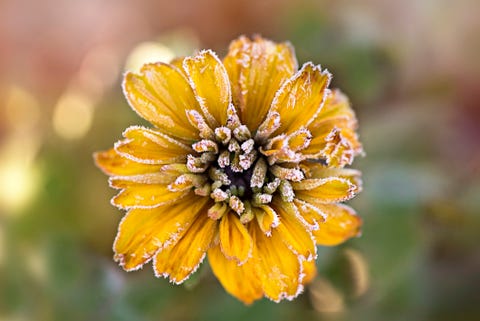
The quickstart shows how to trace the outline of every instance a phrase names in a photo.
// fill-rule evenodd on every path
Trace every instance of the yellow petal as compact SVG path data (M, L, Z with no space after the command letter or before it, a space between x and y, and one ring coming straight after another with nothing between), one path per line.
M177 57L173 59L168 63L173 66L174 66L179 69L177 70L180 72L185 76L187 77L187 73L186 75L184 68L183 70L183 61L184 61L186 57L182 56L183 57Z
M302 150L306 148L309 144L312 137L311 133L306 129L301 129L297 131L288 136L288 145L291 150L296 151Z
M241 266L234 260L227 259L222 252L219 245L208 250L208 260L213 272L228 293L234 296L246 304L250 304L254 301L262 297L263 293L259 278L257 277L254 264L247 262Z
M325 214L313 205L307 202L295 198L293 201L298 210L299 214L307 224L310 230L314 230L318 229L320 222L325 221Z
M94 159L96 164L102 171L108 175L116 175L121 176L142 174L159 172L162 166L160 165L142 164L121 156L112 148L108 150L94 153Z
M222 251L226 258L235 260L240 265L246 262L252 254L253 243L252 239L244 225L240 221L239 217L233 213L231 211L222 217L220 224L219 230L220 246Z
M181 175L189 172L185 164L172 164L163 166L155 172L142 174L122 176L114 176L110 177L109 182L111 187L118 189L123 189L136 184L160 184L167 185L172 183Z
M191 84L204 115L211 126L218 127L218 125L225 125L227 120L227 109L231 100L231 92L230 85L227 73L222 63L211 50L206 50L193 57L189 57L185 58L183 66L191 82Z
M252 40L242 36L231 43L228 54L224 59L224 63L231 81L233 102L239 111L242 123L246 124L253 133L264 119L269 109L274 96L283 83L292 76L298 67L293 48L289 43L282 43L278 44L260 37L256 37Z
M311 233L301 218L296 207L291 203L282 201L281 198L276 197L272 203L273 207L280 217L280 223L275 230L279 235L288 248L292 250L295 254L308 261L316 259L316 247L315 242Z
M302 269L303 275L302 284L305 285L309 283L314 279L317 274L316 260L312 260L310 261L302 261Z
M260 228L267 236L271 236L271 230L279 225L279 218L276 212L270 206L266 205L262 205L258 207L253 207L252 210L254 213Z
M206 213L199 213L195 220L177 243L159 251L154 258L154 270L157 277L162 276L177 284L181 283L189 277L198 267L203 260L208 249L209 248L216 233L217 226L217 222L209 218Z
M125 215L120 224L113 248L115 253L114 259L126 270L134 270L139 268L145 263L150 260L157 251L161 248L175 243L183 234L193 221L197 214L206 212L208 205L209 199L204 197L191 196L187 199L174 205L169 205L151 209L137 209L131 210Z
M186 155L192 152L192 149L188 146L169 136L150 129L144 128L137 126L131 126L122 134L126 139L117 143L115 146L117 153L125 157L137 162L149 164L166 164L182 162L186 162Z
M127 73L124 80L123 85L125 95L132 108L141 116L156 126L163 132L181 139L185 139L190 141L198 139L198 132L189 122L186 116L186 110L194 109L200 111L199 107L194 94L186 78L174 66L162 63L147 64L142 67L141 74Z
M171 204L186 196L190 191L171 192L167 186L162 184L151 184L133 183L128 185L118 194L112 198L112 204L122 209L143 208L152 208L167 204Z
M342 166L353 163L353 157L363 152L362 146L355 131L357 127L357 122L355 114L351 108L347 97L338 90L333 90L328 96L321 111L309 127L313 138L308 148L301 152L306 155L310 155L310 158L324 158L329 166Z
M303 127L307 127L315 118L321 109L327 93L327 88L329 84L331 75L325 70L322 72L319 66L315 66L311 63L306 63L297 74L287 81L277 93L272 103L271 112L278 112L280 115L280 126L275 133L280 134L290 134Z
M319 164L313 163L309 163L305 165L309 174L308 177L311 178L322 179L332 177L337 177L342 178L348 180L351 184L355 185L355 193L359 193L362 189L362 185L361 172L357 170L348 168L327 168Z
M356 215L355 211L351 207L341 204L319 204L318 207L325 213L326 217L325 222L321 223L318 230L313 231L317 244L322 245L331 246L339 244L352 237L358 236L360 232L360 228L362 224L362 221L360 217Z
M266 236L257 224L250 224L250 232L254 240L255 246L253 256L246 264L255 264L255 269L262 286L263 291L266 296L277 303L283 299L293 299L300 293L303 288L300 281L301 275L300 259L284 244L283 240L277 230L273 229L271 237Z
M343 120L348 122L348 127L355 127L357 123L356 117L354 112L350 105L350 103L347 96L342 93L339 89L333 89L327 96L323 107L315 120L311 124L308 128L314 129L318 126L324 123L329 122L334 122Z
M296 198L312 203L328 203L341 202L353 198L358 190L357 186L353 184L347 179L336 177L327 177L329 178L317 179L305 179L300 182L292 182L293 190L294 188Z

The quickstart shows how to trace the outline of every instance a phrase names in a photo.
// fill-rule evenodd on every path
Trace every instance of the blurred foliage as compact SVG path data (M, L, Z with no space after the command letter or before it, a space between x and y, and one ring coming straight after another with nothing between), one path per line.
M194 18L188 35L166 32L167 27L146 19L154 3L136 8L118 7L112 21L143 22L136 37L113 33L99 40L109 54L97 55L85 74L76 51L58 50L56 40L42 47L44 58L31 58L23 69L16 65L24 79L10 73L11 79L0 79L0 98L7 97L10 81L30 90L32 97L12 101L31 101L35 97L39 106L34 121L22 127L19 121L34 112L6 106L0 117L0 149L7 151L6 145L17 145L18 161L14 152L0 152L0 166L17 163L28 182L30 170L38 175L33 196L13 207L11 202L0 202L0 319L11 320L285 320L480 320L480 282L480 151L479 112L477 84L472 76L478 69L475 61L461 58L478 55L480 45L456 46L456 36L423 24L425 20L437 22L450 12L452 28L462 30L462 39L479 33L468 0L461 1L452 8L447 2L411 1L394 5L372 0L361 6L345 2L305 1L293 6L282 1L277 5L267 1L256 11L253 2L238 13L239 23L232 24L225 20L208 21L215 27L197 26L201 12L192 4L189 14ZM338 247L319 249L317 278L296 301L277 304L264 300L247 307L224 292L206 263L185 286L172 286L165 280L155 278L150 265L138 272L126 273L113 262L111 248L122 213L107 202L114 193L108 186L106 177L93 165L92 152L109 147L130 124L146 124L129 109L120 90L120 74L135 43L159 40L175 54L178 42L185 51L185 42L208 44L225 50L229 38L253 29L277 40L289 40L295 46L299 63L311 60L329 69L334 75L333 86L341 88L351 99L359 119L361 138L368 155L353 164L363 172L365 190L351 203L364 220L363 236ZM83 90L93 105L77 111L88 120L86 130L73 139L62 135L52 123L56 102L63 92ZM2 176L0 184L5 192L21 183L19 179ZM42 78L35 72L55 66L63 67ZM35 156L27 162L19 151L28 147ZM137 10L138 21L133 13L122 15L121 9ZM230 9L224 4L221 10L237 12L238 5ZM11 37L24 34L12 28ZM106 75L92 73L100 67ZM80 45L86 57L86 42ZM272 18L274 28L265 25ZM219 3L205 0L202 5Z

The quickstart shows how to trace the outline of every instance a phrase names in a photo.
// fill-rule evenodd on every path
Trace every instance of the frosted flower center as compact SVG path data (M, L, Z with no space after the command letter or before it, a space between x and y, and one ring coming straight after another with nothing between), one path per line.
M253 191L251 185L251 180L253 173L253 166L242 172L237 172L233 171L231 167L228 166L223 169L228 178L230 182L230 186L229 186L224 189L227 193L229 190L231 194L239 196L241 199L245 199L247 200L251 198L253 194Z

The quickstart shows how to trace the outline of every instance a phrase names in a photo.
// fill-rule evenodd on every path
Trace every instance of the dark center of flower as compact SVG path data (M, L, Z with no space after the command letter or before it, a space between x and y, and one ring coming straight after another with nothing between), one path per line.
M251 180L253 173L253 166L241 172L237 172L233 171L231 167L229 165L223 169L228 178L230 182L230 186L223 186L222 190L226 191L229 189L233 195L237 195L242 199L248 200L252 197L253 193L251 186Z

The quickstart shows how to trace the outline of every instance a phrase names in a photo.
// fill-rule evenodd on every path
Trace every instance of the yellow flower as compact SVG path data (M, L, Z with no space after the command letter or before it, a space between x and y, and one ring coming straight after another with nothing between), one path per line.
M154 125L151 129L135 126L128 128L112 149L94 154L96 163L109 177L110 186L121 191L112 200L112 204L128 211L120 224L114 245L115 259L126 271L137 270L152 259L156 276L162 276L174 283L181 283L192 274L207 255L212 270L227 291L247 304L265 296L274 301L295 298L315 275L316 245L335 245L359 234L361 221L352 208L339 203L353 198L361 190L360 171L345 169L362 150L356 134L356 119L347 99L339 90L328 90L331 74L310 62L298 68L293 48L287 43L275 43L257 36L253 40L241 37L231 43L228 54L222 61L211 50L204 50L193 56L174 60L170 63L145 64L139 74L127 73L123 83L124 93L132 108L142 117Z

